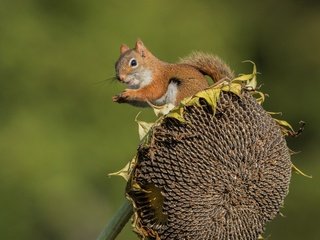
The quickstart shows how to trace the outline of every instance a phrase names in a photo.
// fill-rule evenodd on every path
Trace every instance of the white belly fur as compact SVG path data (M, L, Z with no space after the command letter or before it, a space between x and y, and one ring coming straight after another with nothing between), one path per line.
M160 98L154 101L154 104L159 106L170 103L175 104L177 94L178 90L178 84L175 82L171 82L169 85L167 90L165 94Z

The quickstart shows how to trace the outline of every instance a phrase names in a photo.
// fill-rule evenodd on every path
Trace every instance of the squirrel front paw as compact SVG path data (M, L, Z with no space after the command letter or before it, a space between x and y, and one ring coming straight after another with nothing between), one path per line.
M124 91L118 95L113 96L112 98L113 102L124 103L128 102L128 100L129 102L131 97L130 92L130 90L126 90Z
M118 102L119 98L119 95L116 95L112 97L112 101L114 102Z
M125 101L125 99L120 95L116 95L112 97L112 101L115 102L120 103L124 103Z

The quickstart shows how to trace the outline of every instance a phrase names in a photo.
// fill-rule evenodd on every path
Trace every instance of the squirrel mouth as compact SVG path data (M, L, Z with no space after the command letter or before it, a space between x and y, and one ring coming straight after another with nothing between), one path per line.
M122 76L117 75L117 80L122 83L128 86L128 88L132 88L134 89L139 88L139 80L132 76L120 77Z
M134 79L130 79L130 80L125 82L126 84L130 86L133 85L134 85Z
M133 83L134 79L126 80L127 79L122 79L119 77L117 77L117 80L122 83L130 86L131 85L135 85Z
M138 85L136 79L134 78L129 78L131 79L127 79L127 81L124 80L123 82L129 87L132 88L134 88Z
M135 80L133 79L129 79L126 77L122 76L118 74L117 73L116 78L118 81L127 85L129 85Z

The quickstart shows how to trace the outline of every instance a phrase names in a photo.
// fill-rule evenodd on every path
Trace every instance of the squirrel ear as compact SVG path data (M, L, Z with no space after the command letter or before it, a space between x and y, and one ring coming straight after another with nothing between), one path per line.
M136 42L135 49L142 57L145 57L146 48L143 43L139 38Z
M128 50L129 50L129 47L125 44L121 44L120 49L120 53L122 54Z

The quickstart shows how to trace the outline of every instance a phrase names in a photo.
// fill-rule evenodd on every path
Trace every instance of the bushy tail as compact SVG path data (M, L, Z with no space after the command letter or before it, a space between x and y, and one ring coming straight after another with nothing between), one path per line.
M202 74L207 75L212 78L214 82L216 82L222 79L230 80L234 78L234 75L232 71L229 66L222 61L219 57L209 54L201 52L193 52L193 53L186 57L181 59L179 63L190 65L199 70Z

